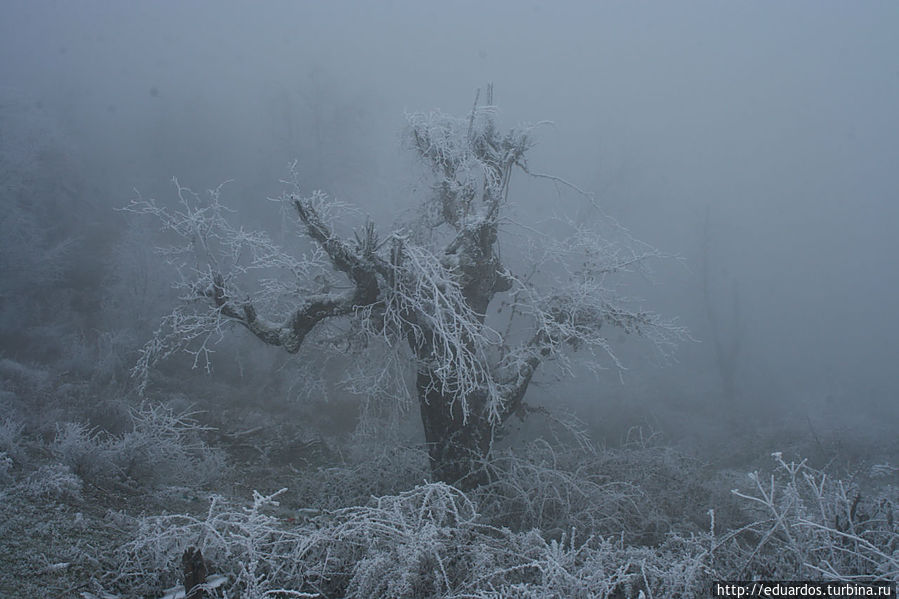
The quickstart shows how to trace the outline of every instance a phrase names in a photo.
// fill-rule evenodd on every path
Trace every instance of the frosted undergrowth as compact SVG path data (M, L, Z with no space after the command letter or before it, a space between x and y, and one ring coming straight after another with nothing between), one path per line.
M131 411L131 430L119 435L112 435L80 423L70 422L58 425L55 438L50 446L52 454L84 480L102 486L111 484L126 485L148 484L152 486L175 485L202 487L223 477L227 470L222 452L207 445L201 435L210 429L195 420L191 412L179 413L162 404L146 404Z
M255 494L252 506L243 506L215 496L205 517L166 515L140 519L134 540L123 547L118 574L106 582L109 586L128 589L128 595L162 593L177 583L181 555L189 547L198 546L209 561L210 573L228 578L227 595L251 598L290 596L404 597L606 597L626 589L681 589L683 593L699 584L706 572L703 561L706 544L674 537L659 548L627 547L617 539L583 534L574 529L557 539L547 540L536 529L518 533L484 523L474 502L461 491L442 483L429 483L400 494L371 499L367 505L336 510L301 523L287 521L274 512L280 492L266 496Z
M277 504L284 491L268 495L255 494L250 505L215 496L204 516L173 514L138 518L133 539L120 551L118 568L103 580L105 588L122 596L161 596L179 584L181 556L188 547L199 547L208 561L212 597L336 597L381 598L449 597L477 599L499 597L704 597L711 580L753 578L853 580L872 578L895 580L899 577L895 559L899 540L890 493L866 497L852 484L830 478L802 462L788 462L775 453L775 468L767 475L755 473L750 478L755 490L734 492L743 507L744 523L716 521L712 508L705 531L674 527L652 544L629 542L623 527L620 534L598 532L634 524L621 515L632 491L625 486L609 487L579 471L559 472L559 466L532 459L512 466L507 483L467 494L443 483L424 483L404 492L372 498L362 505L324 511L286 508ZM512 491L507 504L529 512L515 531L500 523L500 489ZM522 484L524 473L537 476L530 489L516 497L513 486ZM589 515L589 502L607 496ZM602 520L609 513L621 520ZM539 505L553 513L540 515Z

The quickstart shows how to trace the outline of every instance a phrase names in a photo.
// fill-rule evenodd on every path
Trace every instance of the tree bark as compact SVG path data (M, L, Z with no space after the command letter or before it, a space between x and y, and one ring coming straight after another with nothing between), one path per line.
M184 580L185 595L186 599L205 599L208 595L203 589L198 587L206 582L207 572L207 568L206 563L199 548L189 547L182 556L182 572Z
M484 411L486 397L468 398L469 410L467 418L463 418L460 402L434 388L430 383L437 378L425 370L417 375L417 387L420 404L420 412L427 444L432 475L438 480L454 485L463 490L474 489L488 481L484 460L489 452L492 436L492 427Z

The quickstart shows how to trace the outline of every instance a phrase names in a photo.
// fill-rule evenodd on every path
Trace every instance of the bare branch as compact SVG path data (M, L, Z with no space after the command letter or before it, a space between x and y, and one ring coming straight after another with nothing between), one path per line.
M345 243L336 237L325 222L320 218L311 201L291 194L291 199L311 239L317 242L327 254L335 268L345 273L356 284L359 304L370 303L376 299L378 288L373 266L370 259L374 252L374 248L371 243L362 249L369 256L359 256ZM376 240L373 228L369 228L369 236Z
M182 300L144 351L136 370L146 373L152 363L182 349L208 368L210 353L227 325L239 324L265 343L296 353L312 337L326 346L339 338L347 349L377 351L379 359L350 370L345 383L368 396L406 397L401 378L415 368L415 385L435 476L455 483L472 473L457 470L455 463L486 455L494 428L523 408L524 397L539 365L550 361L568 375L574 372L573 354L577 353L591 369L624 369L606 335L609 328L645 336L664 357L686 333L685 329L621 297L615 285L619 274L649 272L648 262L663 255L657 250L632 238L623 227L600 215L605 228L593 229L574 223L564 236L529 228L531 269L524 277L514 275L501 259L501 235L508 243L508 232L501 229L513 168L571 189L593 201L592 195L559 177L531 171L526 161L534 126L523 126L503 132L497 127L491 87L487 87L487 105L479 106L477 94L471 113L459 119L439 112L408 114L409 141L434 174L434 191L424 236L397 230L381 239L370 221L349 236L336 235L332 216L337 204L320 191L303 197L294 172L293 191L280 196L282 209L296 211L301 232L312 244L300 256L285 251L265 235L233 226L219 198L221 187L211 191L206 201L176 183L180 206L172 211L138 197L127 209L159 218L164 228L180 236L183 244L164 253L178 271ZM489 309L494 297L505 292L502 317ZM504 334L492 328L494 318L510 318ZM342 328L339 334L325 339L326 321Z
M360 247L361 253L335 237L317 207L324 200L323 193L304 200L293 194L285 197L298 211L309 235L321 249L320 253L305 254L297 258L283 251L265 235L232 226L226 216L229 211L219 202L221 187L210 191L207 201L176 182L180 208L171 211L139 196L125 210L159 217L164 229L174 232L184 240L184 245L161 250L181 274L175 286L183 290L182 303L164 321L154 340L147 344L136 370L145 377L150 366L181 348L195 357L194 364L210 368L211 346L223 336L223 325L237 323L268 344L282 347L291 354L297 352L305 339L317 324L329 318L352 316L359 306L375 302L380 291L370 245L377 238L371 226L364 233L368 241ZM275 276L256 280L261 290L251 295L240 292L240 281L255 271L271 271ZM352 284L351 288L340 292L331 291L327 275L329 268L346 274ZM271 314L274 318L263 318L261 311ZM295 280L293 285L284 284L289 279Z
M295 353L300 349L302 342L315 325L326 318L352 314L356 306L356 293L348 293L341 295L320 295L309 297L281 324L272 323L259 317L253 304L247 300L238 306L226 295L223 277L217 273L212 275L213 279L212 285L203 291L203 295L210 298L223 315L242 325L264 342L270 345L283 347L290 353Z

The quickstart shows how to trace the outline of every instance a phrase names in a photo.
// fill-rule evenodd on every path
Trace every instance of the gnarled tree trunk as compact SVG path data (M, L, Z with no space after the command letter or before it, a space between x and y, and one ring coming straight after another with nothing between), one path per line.
M485 398L468 398L469 413L467 418L463 418L460 402L434 388L431 383L436 376L426 371L417 375L417 386L422 420L432 474L435 479L455 485L464 490L469 490L487 482L487 473L484 467L484 459L489 451L492 437L492 427L483 410Z
M499 235L513 169L568 185L563 179L529 171L524 155L532 145L531 127L519 127L503 133L495 126L492 87L488 87L486 106L475 105L466 119L433 112L409 115L410 138L419 156L430 166L436 178L433 197L427 202L421 226L437 234L420 236L399 229L381 241L371 221L354 233L354 239L344 239L333 231L324 194L285 193L281 200L295 209L304 233L321 250L298 257L282 250L265 235L251 234L227 221L228 209L219 203L219 189L212 191L207 202L178 185L179 211L171 211L138 197L128 209L157 216L184 241L170 256L196 253L201 266L183 270L180 288L189 290L187 299L165 321L165 332L147 344L135 369L142 376L141 391L149 368L178 348L186 349L198 360L209 359L211 341L229 324L239 324L265 343L296 354L319 324L335 319L350 323L350 335L361 334L360 348L375 339L392 347L407 343L418 370L416 385L433 478L471 490L489 479L485 464L495 429L522 408L524 395L540 362L561 356L562 349L590 348L606 354L618 365L602 327L608 325L651 336L663 352L685 331L653 313L619 306L606 276L628 270L659 254L650 248L627 249L585 229L574 230L572 240L548 246L532 271L553 263L570 278L560 289L539 291L531 280L508 271L501 258ZM528 340L514 345L485 321L495 295L509 292L506 333L521 325L534 328ZM252 272L257 272L263 290L248 295L239 285ZM272 285L271 270L290 279L289 285ZM273 321L266 312L280 315Z

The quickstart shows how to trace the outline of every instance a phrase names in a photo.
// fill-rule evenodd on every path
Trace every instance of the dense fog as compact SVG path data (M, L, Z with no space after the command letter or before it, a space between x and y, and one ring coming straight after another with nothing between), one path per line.
M509 217L501 227L502 257L511 270L528 270L523 241L533 230L553 231L556 216L620 226L661 253L643 276L625 275L618 292L690 330L670 356L662 356L645 340L613 330L606 335L622 365L592 373L580 362L571 373L540 369L525 401L575 415L599 446L619 447L632 427L660 433L664 441L717 465L750 463L780 449L811 450L816 466L898 461L895 433L899 393L899 267L899 4L892 2L417 2L66 2L6 0L0 7L0 235L0 355L9 378L14 364L89 385L77 408L58 402L35 408L19 397L10 412L49 409L42 422L21 429L50 444L63 422L77 421L118 434L123 426L104 413L113 395L141 405L130 370L183 291L170 289L177 275L153 249L173 240L155 219L121 210L137 197L175 207L178 183L202 193L223 183L221 199L234 223L284 239L294 234L276 203L293 162L304 194L320 189L351 206L341 234L350 236L370 216L383 237L412 218L432 184L409 142L408 114L436 109L465 118L492 90L500 129L537 122L528 167L561 179L537 178L515 169L509 185ZM208 372L189 355L175 354L157 365L169 381L182 380L183 405L216 411L207 396L236 388L247 405L297 410L320 435L355 434L365 399L337 385L344 362L329 363L315 389L297 360L239 330L227 332ZM402 415L413 439L420 433L417 408ZM233 430L251 430L259 423L234 415ZM331 399L295 407L319 389ZM524 425L525 436L541 434L540 422ZM15 471L28 471L7 447Z
M679 364L663 376L685 394L709 373L711 345L698 279L707 210L711 278L720 319L728 321L736 288L745 343L740 356L739 382L749 400L815 403L826 396L839 404L893 406L898 387L891 368L897 352L899 281L895 266L897 206L890 194L897 189L899 72L894 36L898 8L889 3L855 6L809 3L697 4L646 7L614 4L394 3L270 3L263 7L245 5L10 2L4 6L2 75L6 120L32 118L46 130L86 188L82 201L110 210L125 203L134 189L157 198L171 197L170 177L201 190L231 179L227 201L237 207L263 206L294 158L305 186L324 189L381 218L412 205L415 175L399 144L404 111L440 109L461 114L469 109L476 89L493 81L503 123L554 121L541 131L532 162L595 193L602 208L642 239L684 259L685 268L663 268L647 295L657 311L682 317L701 344L682 348ZM514 187L521 214L547 216L555 190L518 176ZM62 222L84 209L72 204L51 215Z

